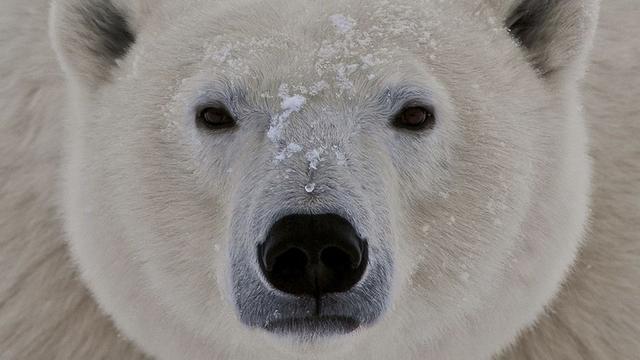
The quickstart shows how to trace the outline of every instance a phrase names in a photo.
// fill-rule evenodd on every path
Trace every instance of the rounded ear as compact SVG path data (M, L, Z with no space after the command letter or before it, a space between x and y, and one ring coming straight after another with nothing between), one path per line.
M50 19L50 36L62 67L66 74L74 80L90 87L94 87L110 79L112 70L116 65L117 60L123 58L136 41L136 36L133 25L135 6L120 0L55 0L52 5Z
M506 11L504 24L514 38L521 44L531 63L545 77L552 77L556 74L572 75L576 77L581 76L585 69L587 56L590 51L597 22L599 10L599 0L512 0L502 4L502 8Z

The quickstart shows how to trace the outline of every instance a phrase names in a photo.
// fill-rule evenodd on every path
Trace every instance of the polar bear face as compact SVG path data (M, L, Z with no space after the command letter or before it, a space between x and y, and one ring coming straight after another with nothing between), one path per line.
M214 2L198 1L176 4L65 1L53 5L52 38L69 81L70 106L68 164L65 173L65 208L71 246L87 285L123 332L158 357L189 356L242 358L258 351L274 359L309 351L320 357L338 352L365 357L384 354L408 358L422 354L454 354L465 349L487 355L509 342L549 301L573 257L584 221L589 174L574 93L594 21L583 1L572 1L547 7L498 1L477 4L438 2L426 7L410 1L358 3ZM454 334L465 346L452 346Z

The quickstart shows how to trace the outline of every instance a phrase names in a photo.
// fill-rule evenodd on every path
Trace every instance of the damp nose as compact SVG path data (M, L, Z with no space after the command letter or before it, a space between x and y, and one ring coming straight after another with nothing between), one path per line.
M282 218L272 225L264 242L258 246L258 255L261 269L266 279L273 287L286 293L297 295L308 295L316 298L328 293L346 292L356 285L362 278L368 262L367 242L360 238L350 222L340 216L333 214L312 215L308 214L294 214Z

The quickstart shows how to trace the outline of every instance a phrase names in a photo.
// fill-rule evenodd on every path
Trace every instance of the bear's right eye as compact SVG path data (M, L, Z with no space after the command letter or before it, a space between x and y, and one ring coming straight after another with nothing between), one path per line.
M197 118L197 122L210 129L224 129L234 127L236 123L233 118L226 109L218 107L208 107L198 112Z

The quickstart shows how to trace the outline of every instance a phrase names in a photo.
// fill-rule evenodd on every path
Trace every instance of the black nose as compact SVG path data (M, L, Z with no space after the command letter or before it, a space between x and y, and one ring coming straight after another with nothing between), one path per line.
M264 243L257 247L261 268L267 280L276 288L284 292L297 295L309 295L317 298L328 293L344 292L352 288L362 277L368 261L366 240L360 239L350 222L337 215L331 214L315 215L298 214L287 216L277 221L271 228Z

